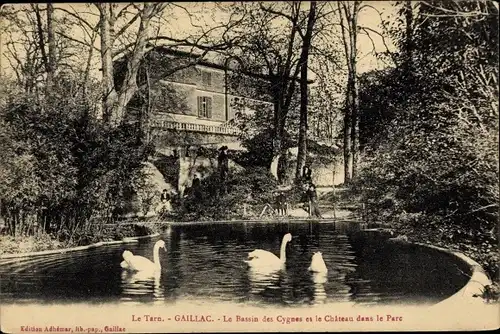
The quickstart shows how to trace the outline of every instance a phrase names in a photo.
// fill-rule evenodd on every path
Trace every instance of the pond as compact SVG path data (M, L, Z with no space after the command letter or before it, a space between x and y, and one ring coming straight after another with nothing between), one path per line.
M227 301L252 305L294 306L331 303L351 303L367 305L414 303L434 304L450 296L463 286L464 280L447 280L438 269L426 270L425 265L437 262L430 257L414 261L414 256L393 250L387 251L362 252L348 235L359 228L357 224L347 222L325 223L298 222L272 223L248 222L246 223L169 225L159 238L133 243L99 247L91 250L44 256L0 260L0 297L4 303L54 303L77 302L171 303L178 301L208 300L216 302ZM281 241L285 233L291 233L293 237L286 249L286 269L265 275L260 275L250 270L244 261L250 251L259 248L279 254ZM150 278L125 272L120 266L124 249L152 259L153 245L160 238L166 242L165 250L160 250L161 275ZM321 251L328 270L327 276L320 279L307 270L315 251Z

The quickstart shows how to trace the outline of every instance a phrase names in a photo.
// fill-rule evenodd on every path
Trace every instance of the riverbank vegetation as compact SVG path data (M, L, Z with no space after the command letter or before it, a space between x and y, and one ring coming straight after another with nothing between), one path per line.
M394 36L400 51L395 57L396 67L385 71L366 73L362 78L360 93L361 135L364 145L360 176L353 184L365 203L371 219L391 224L400 232L415 241L431 243L459 250L477 260L494 280L499 280L498 231L499 178L498 113L498 8L491 2L450 2L418 5L412 2L403 2L398 6L401 19L400 24L388 28Z
M152 224L145 224L134 222L136 223L110 224L106 225L100 224L95 224L87 226L87 228L78 230L70 236L67 235L67 231L63 230L58 233L49 233L42 231L29 235L0 235L0 255L11 254L16 254L36 252L70 248L80 246L85 246L101 242L120 241L126 238L140 237L152 235L160 231L159 227Z
M101 217L102 222L110 222L118 215L123 204L134 190L135 179L142 177L142 163L148 155L148 146L141 142L136 128L126 125L115 128L111 128L91 117L92 107L77 97L67 96L67 86L75 83L60 78L66 87L53 86L50 92L41 99L34 94L12 94L2 110L2 123L0 135L2 161L1 165L2 181L0 185L2 196L2 223L11 235L28 235L38 231L49 233L66 234L69 239L78 231L83 231L91 226L96 217Z

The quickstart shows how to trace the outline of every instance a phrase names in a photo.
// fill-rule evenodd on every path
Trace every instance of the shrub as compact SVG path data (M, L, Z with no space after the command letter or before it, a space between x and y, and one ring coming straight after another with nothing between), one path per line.
M183 204L183 209L180 213L183 219L226 219L241 215L243 203L254 205L259 205L267 203L271 203L273 197L272 192L277 187L277 182L267 169L260 167L253 167L240 172L229 174L227 182L227 194L220 194L221 182L217 174L213 174L202 181L201 190L202 201L198 201L193 195L188 195Z

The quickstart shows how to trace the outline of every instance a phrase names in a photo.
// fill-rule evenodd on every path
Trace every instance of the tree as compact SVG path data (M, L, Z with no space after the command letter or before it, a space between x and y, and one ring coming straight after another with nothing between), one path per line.
M300 3L252 4L241 3L238 7L230 10L245 12L245 18L237 27L235 34L240 36L237 44L226 53L230 56L240 58L240 67L239 72L244 75L248 73L261 74L266 77L267 94L273 103L272 120L263 131L269 131L273 135L269 137L272 158L268 163L272 173L277 178L277 165L284 151L288 148L285 144L287 120L294 102L300 67L299 61L301 45L299 39L299 21L301 13Z
M288 147L285 143L285 137L294 130L289 126L294 120L295 103L303 109L297 113L300 130L297 139L301 148L299 154L298 171L305 162L307 137L308 93L308 85L312 82L308 80L307 73L310 68L309 56L314 48L313 40L320 32L324 25L316 26L320 18L326 21L329 14L325 10L325 4L318 5L314 1L307 10L304 2L249 5L244 4L240 7L247 12L246 19L237 32L242 36L237 46L230 51L235 55L242 56L242 68L248 72L265 73L269 82L269 94L273 102L273 115L272 128L265 129L272 132L271 146L273 158L269 162L271 173L277 177L277 168L279 160ZM302 103L297 95L297 86L301 88ZM247 33L253 31L252 35Z
M133 49L127 57L127 69L124 81L119 91L116 90L114 82L113 61L113 46L116 36L114 35L116 18L115 5L113 4L101 3L96 5L100 13L101 58L102 63L103 83L105 89L103 103L103 110L105 120L115 127L122 122L124 115L126 106L138 89L137 84L137 74L139 70L140 62L145 53L147 41L150 36L150 24L153 17L161 13L165 8L167 4L151 3L147 3L143 4L142 8L138 8L137 16L139 20L139 26L137 35Z
M36 92L39 96L50 93L50 88L54 76L61 72L81 73L80 66L83 67L84 62L79 62L79 57L74 57L85 52L81 43L66 37L65 32L73 30L74 22L66 16L56 15L58 8L51 4L44 7L38 4L30 5L7 5L2 7L5 22L3 34L5 41L5 50L2 56L9 64L10 70L19 84L23 86L27 93ZM91 80L87 80L89 85Z
M301 96L300 101L300 119L299 130L298 151L296 171L295 175L296 181L301 178L302 169L306 162L307 150L307 140L308 118L308 72L309 68L308 65L310 49L312 41L314 25L316 20L316 1L311 1L307 22L306 32L304 33L299 29L302 40L302 48L299 62L301 67L300 84L300 92Z
M360 140L359 123L360 119L359 110L359 82L358 63L360 55L358 44L360 35L365 35L371 43L373 47L371 53L381 58L373 39L374 35L380 37L386 50L385 54L392 56L383 34L372 27L361 25L359 21L360 14L365 10L370 10L376 13L383 24L382 14L377 8L368 3L357 0L355 1L340 1L336 3L336 11L339 21L332 24L340 26L340 40L344 50L344 55L347 71L347 75L345 94L344 133L343 139L345 182L349 183L351 179L356 177L360 156ZM337 38L336 33L333 33L331 38Z
M358 25L358 16L360 8L360 1L354 1L353 3L341 2L337 3L341 24L342 37L344 44L345 54L348 71L346 107L344 119L344 159L345 181L347 183L355 176L359 157L359 123L358 112L359 106L357 76L357 47Z
M401 230L413 235L416 240L429 239L439 244L456 245L480 262L494 279L498 279L498 254L491 249L497 249L498 195L498 9L492 2L424 1L410 8L408 1L398 4L400 19L391 29L399 51L395 55L396 69L377 74L363 86L363 101L372 101L367 110L384 131L376 141L367 140L366 144L371 151L361 169L361 183L366 190L365 197L377 215L388 215L386 221L393 221ZM372 111L387 110L379 114Z

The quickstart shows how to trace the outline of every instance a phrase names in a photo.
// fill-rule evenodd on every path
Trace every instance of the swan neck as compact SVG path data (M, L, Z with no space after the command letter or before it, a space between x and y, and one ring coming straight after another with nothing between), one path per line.
M284 262L286 261L286 249L287 241L283 240L281 245L280 254L280 260Z

